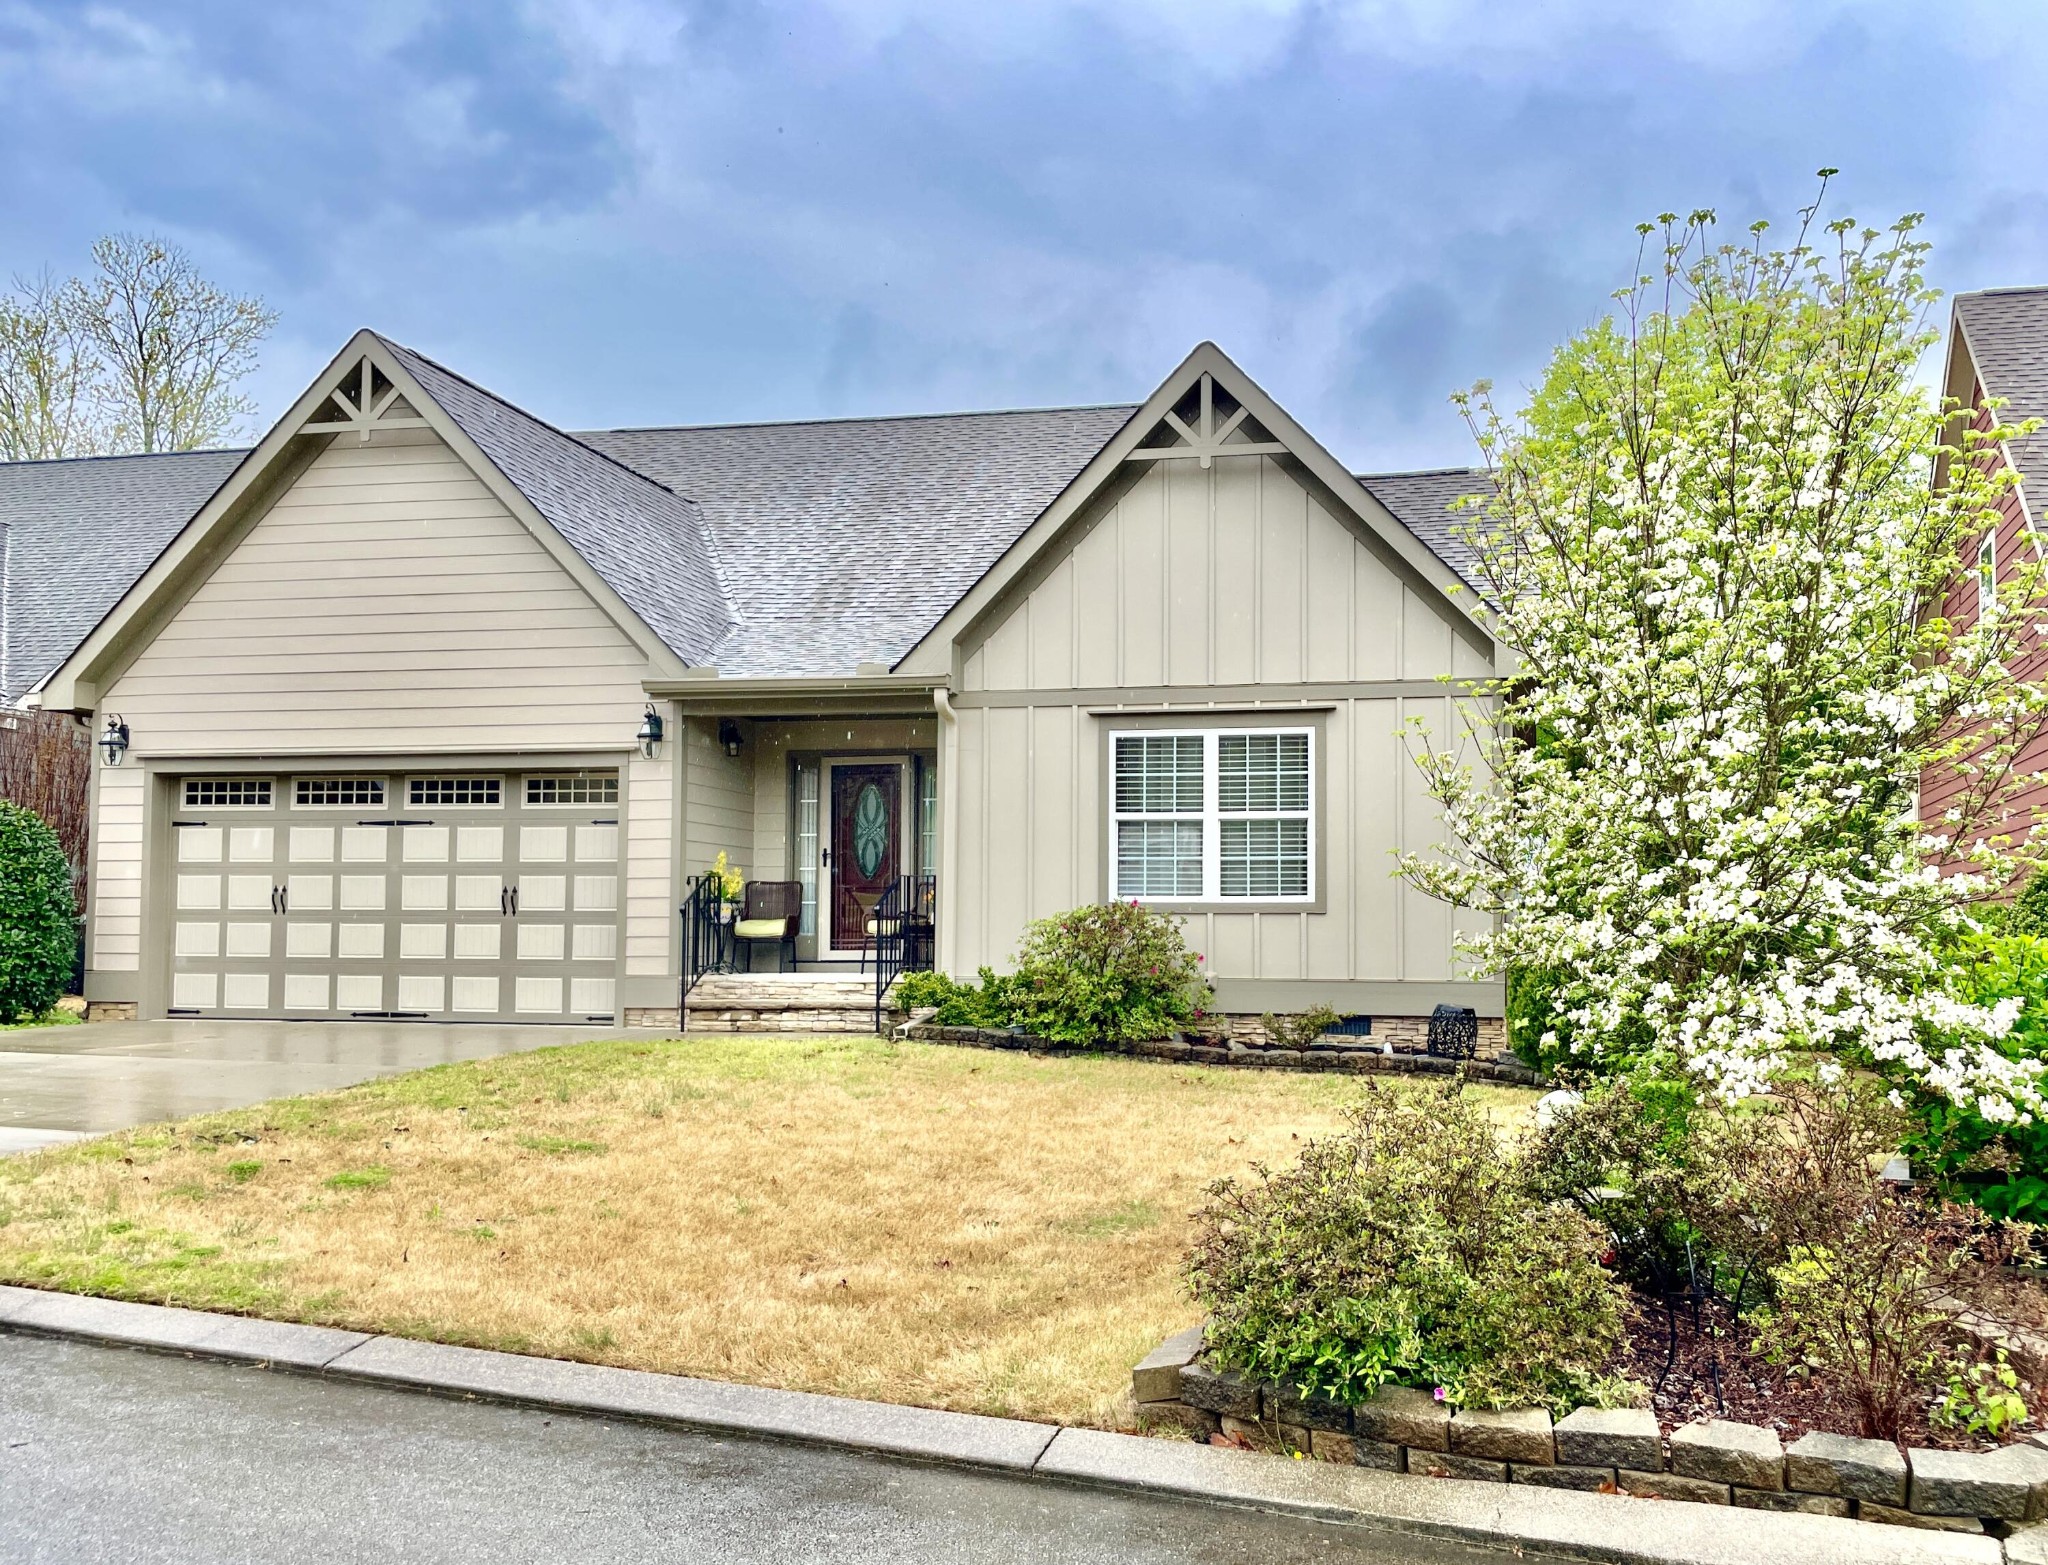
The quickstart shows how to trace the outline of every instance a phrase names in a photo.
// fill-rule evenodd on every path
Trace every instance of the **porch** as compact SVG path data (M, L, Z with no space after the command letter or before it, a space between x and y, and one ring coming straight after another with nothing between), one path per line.
M764 681L701 678L676 695L680 807L677 954L681 1023L687 1031L869 1033L889 1021L884 995L902 971L934 966L937 941L941 723L930 682L869 675L845 681L836 689L779 689Z

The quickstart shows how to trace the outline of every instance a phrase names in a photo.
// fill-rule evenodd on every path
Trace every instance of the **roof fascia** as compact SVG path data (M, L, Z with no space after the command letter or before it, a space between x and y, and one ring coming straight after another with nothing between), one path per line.
M1498 665L1503 648L1489 626L1471 605L1472 591L1264 391L1213 342L1198 345L1014 543L896 665L898 673L951 674L955 647L1056 542L1102 492L1115 482L1137 446L1206 373L1227 390L1306 473L1419 578L1438 591L1453 614L1478 635Z
M674 675L687 667L419 384L372 330L357 333L40 688L42 702L49 709L88 710L97 707L100 694L209 575L217 563L335 436L303 433L301 429L367 357L391 380L431 431L444 441L646 656L654 674Z

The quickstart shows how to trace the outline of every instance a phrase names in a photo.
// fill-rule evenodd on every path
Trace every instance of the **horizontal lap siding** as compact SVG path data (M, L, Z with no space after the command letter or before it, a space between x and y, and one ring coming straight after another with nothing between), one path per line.
M1070 692L1136 687L1169 687L1171 705L1188 704L1190 726L1230 721L1198 710L1207 686L1427 680L1484 673L1484 657L1453 630L1450 615L1278 464L1264 458L1229 458L1205 472L1192 462L1160 463L1117 498L962 658L966 702L958 714L958 873L953 877L947 965L956 971L1009 963L1026 922L1102 896L1109 834L1101 779L1103 734L1116 719L1095 715ZM1395 850L1425 851L1442 837L1436 811L1398 734L1418 716L1439 736L1452 734L1459 720L1450 695L1326 701L1320 814L1325 912L1205 912L1188 919L1188 936L1219 977L1335 981L1458 979L1453 944L1460 916L1393 878Z
M95 968L111 972L135 972L140 968L146 776L139 768L101 768L97 771L92 836L93 866L90 886L92 923L90 957Z
M721 850L727 854L729 865L745 870L752 866L754 837L753 765L751 747L743 748L739 758L726 757L717 740L717 718L691 717L683 722L686 775L685 836L683 871L685 877L705 872Z
M662 758L652 760L636 755L627 766L626 812L623 823L630 849L625 871L625 970L628 976L662 976L676 971L673 959L678 926L674 910L673 859L677 805L674 792L676 763L671 759L672 747L665 746Z
M379 435L370 445L338 440L313 461L104 693L101 705L129 722L135 756L247 756L277 772L292 769L287 757L411 752L616 750L638 730L646 656L450 448L429 434ZM634 760L627 773L625 826L626 970L636 976L671 972L675 802L672 764ZM144 796L139 771L102 772L92 956L98 970L135 970L140 959Z
M138 755L279 749L338 752L507 747L612 748L637 728L644 655L452 451L436 439L396 445L385 435L371 445L336 441L310 465L107 692L104 704L128 718Z
M1979 824L1981 835L2010 837L2016 845L2028 840L2035 821L2048 811L2048 783L2029 782L2014 790L1999 817ZM2035 539L2017 492L2009 490L2000 499L1996 554L2001 580L2010 573L2012 562L2035 550ZM1956 803L1969 780L1951 764L1928 768L1920 777L1919 818L1935 830L1949 830L1942 817ZM1971 567L1949 582L1938 604L1939 613L1961 631L1977 623L1977 578ZM2020 777L2048 773L2048 733L2024 745L2011 768ZM2038 642L2011 662L2012 671L2020 678L2038 680L2048 676L2048 644ZM1992 415L1980 406L1973 421L1980 432L1992 427ZM1995 471L2005 468L2003 457L1991 452L1981 457ZM1974 560L1974 540L1968 554Z

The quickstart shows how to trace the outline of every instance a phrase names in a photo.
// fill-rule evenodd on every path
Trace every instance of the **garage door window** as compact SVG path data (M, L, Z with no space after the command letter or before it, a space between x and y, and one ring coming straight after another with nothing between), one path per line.
M385 802L385 783L379 778L311 778L295 780L294 803L296 807L382 807Z
M189 808L270 808L273 800L272 783L269 779L197 778L185 780L183 790L184 807Z
M432 777L411 779L409 786L409 805L416 807L449 806L499 806L502 802L501 780L494 777Z
M615 775L601 776L573 775L528 777L525 782L525 800L527 804L540 806L563 805L615 805L619 801L618 780Z

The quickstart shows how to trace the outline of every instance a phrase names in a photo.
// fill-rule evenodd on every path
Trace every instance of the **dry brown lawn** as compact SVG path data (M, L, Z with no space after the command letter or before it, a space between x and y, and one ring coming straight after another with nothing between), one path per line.
M1332 1077L1187 1068L1104 1058L1052 1059L871 1040L778 1038L596 1043L434 1069L357 1088L159 1126L0 1162L0 1280L897 1402L1116 1427L1132 1362L1196 1316L1177 1275L1191 1211L1212 1179L1291 1157L1302 1139L1331 1127L1352 1083ZM1504 1118L1521 1114L1535 1094L1476 1088Z

